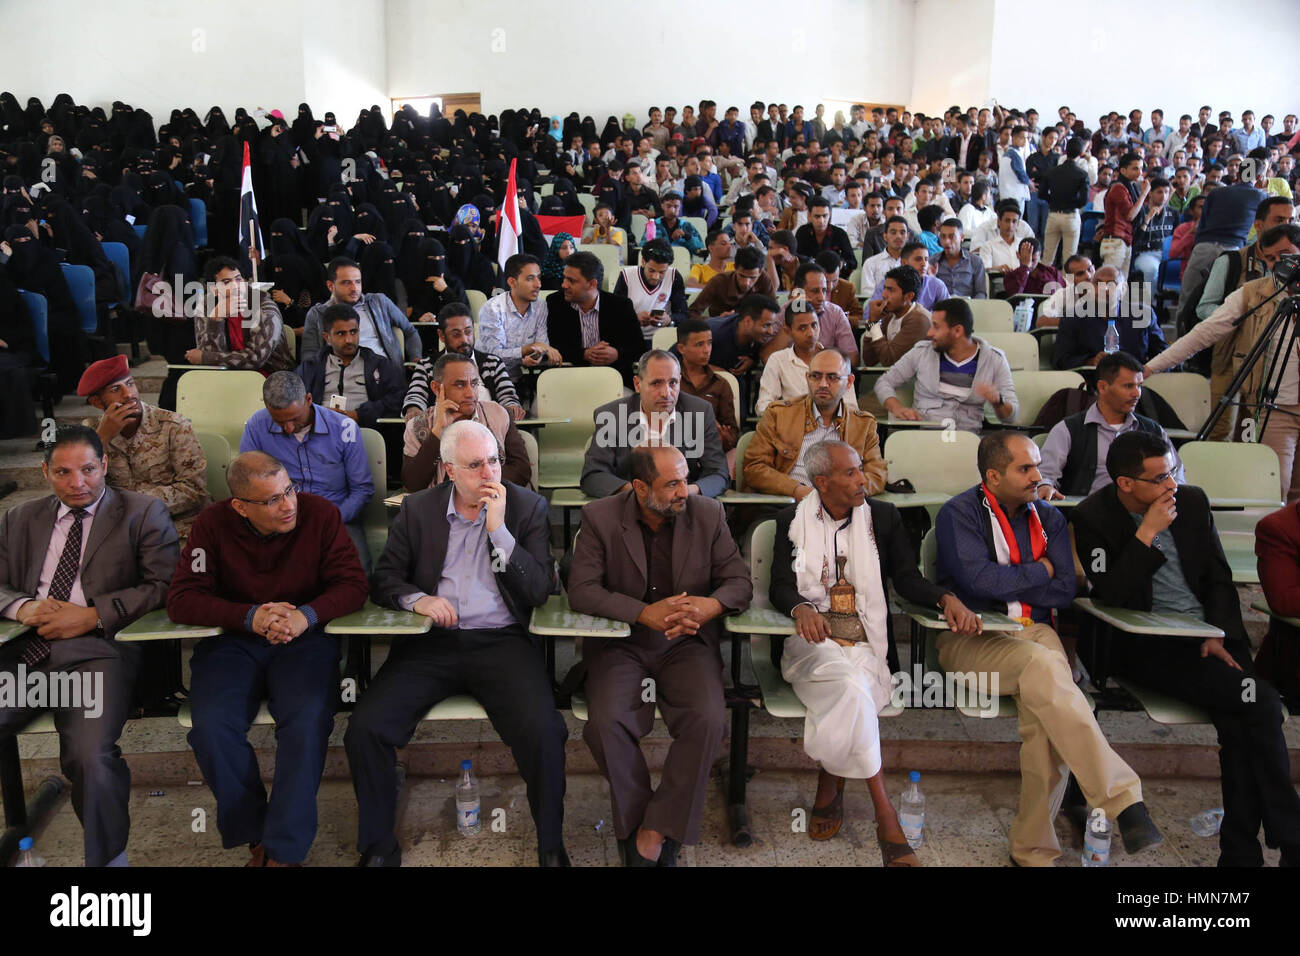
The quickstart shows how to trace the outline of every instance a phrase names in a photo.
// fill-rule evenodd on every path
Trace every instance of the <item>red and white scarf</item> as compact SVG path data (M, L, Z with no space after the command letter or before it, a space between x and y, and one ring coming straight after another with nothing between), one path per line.
M1034 562L1042 558L1046 551L1047 539L1033 502L1028 505L1029 534L1032 554L1027 562L1022 562L1019 546L1006 514L985 484L981 483L981 498L990 517L995 554L998 564L1003 566ZM1006 615L1025 623L1030 620L1032 611L1031 604L1018 601L1008 601Z

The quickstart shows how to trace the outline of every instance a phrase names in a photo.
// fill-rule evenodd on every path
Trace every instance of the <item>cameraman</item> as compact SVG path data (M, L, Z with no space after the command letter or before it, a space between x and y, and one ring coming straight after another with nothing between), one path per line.
M1269 228L1259 239L1259 256L1269 273L1248 282L1227 297L1222 306L1159 355L1149 360L1144 370L1147 377L1182 363L1204 348L1214 345L1214 376L1224 388L1239 371L1243 360L1269 325L1278 304L1286 300L1281 295L1270 299L1278 289L1272 273L1281 256L1300 256L1300 226L1288 223ZM1234 435L1242 439L1259 441L1272 447L1279 457L1282 495L1290 502L1300 499L1300 471L1297 467L1296 445L1300 434L1300 366L1294 345L1284 364L1274 413L1270 415L1262 435L1245 434L1247 416L1238 414ZM1254 401L1272 360L1268 353L1250 371L1239 393L1247 403ZM1291 343L1289 324L1283 324L1284 339L1273 344L1273 350Z

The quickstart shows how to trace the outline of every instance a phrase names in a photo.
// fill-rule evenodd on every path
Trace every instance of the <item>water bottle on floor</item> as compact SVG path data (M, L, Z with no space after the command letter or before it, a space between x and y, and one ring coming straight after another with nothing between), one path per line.
M25 837L19 840L19 856L17 861L14 865L17 867L44 867L46 863L45 859L36 855L33 851L34 840L30 837Z
M462 773L456 789L457 826L460 834L465 837L476 835L480 832L480 800L478 784L472 772L472 762L464 759L461 764Z
M1221 808L1213 808L1197 814L1188 820L1192 830L1197 836L1205 838L1211 837L1219 832L1225 811Z
M1104 334L1104 342L1103 351L1107 354L1111 354L1119 351L1120 346L1119 341L1119 335L1114 319L1108 320L1107 328Z
M1095 810L1091 810L1085 826L1082 865L1086 867L1100 867L1108 865L1112 834L1112 826L1110 820L1103 814Z
M901 827L909 845L915 850L923 845L923 837L925 810L925 798L920 788L921 772L911 771L909 777L909 783L901 798L899 818Z

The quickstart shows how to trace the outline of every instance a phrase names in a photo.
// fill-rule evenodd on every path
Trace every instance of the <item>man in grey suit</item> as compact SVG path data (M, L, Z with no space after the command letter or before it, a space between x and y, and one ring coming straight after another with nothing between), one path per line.
M707 401L681 392L681 371L679 361L667 351L653 350L641 355L633 380L636 393L601 406L594 412L595 432L586 454L580 484L584 495L599 499L631 489L631 450L641 444L674 446L686 457L690 493L715 498L721 495L731 482L713 408Z
M513 756L524 780L538 835L539 866L569 866L562 839L567 727L557 711L539 640L527 633L532 610L545 603L555 584L546 499L520 486L502 482L499 445L489 428L467 419L444 429L439 450L450 481L405 497L371 581L374 603L426 615L435 625L429 634L395 639L390 654L352 714L345 742L359 807L358 842L362 866L399 866L401 855L396 835L395 747L404 746L429 708L452 694L467 693L478 699Z
M45 709L54 709L63 772L72 782L72 805L84 828L85 866L126 865L130 773L116 744L127 716L139 660L139 647L114 641L117 631L162 604L179 555L177 534L163 501L105 484L107 461L96 431L80 425L59 427L54 442L47 446L42 471L54 495L18 505L0 517L0 615L31 628L0 647L0 677L22 689L36 672L44 672L49 688L88 688L101 699L47 701L46 707L22 698L13 706L0 706L0 741L8 741Z
M583 645L589 715L583 736L610 785L615 827L626 866L674 866L679 845L697 843L709 774L725 731L725 711L717 617L746 609L753 595L750 574L727 527L721 503L688 492L687 461L675 447L636 447L630 454L632 489L585 505L568 581L569 602L574 611L611 617L633 625L629 638L587 640ZM658 789L651 789L650 775L638 741L651 730L657 705L673 738Z

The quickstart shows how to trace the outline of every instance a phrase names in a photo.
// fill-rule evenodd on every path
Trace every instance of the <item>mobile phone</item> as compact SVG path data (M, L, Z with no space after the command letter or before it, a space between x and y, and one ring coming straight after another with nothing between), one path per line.
M329 133L337 133L337 126L333 125L323 125L323 131Z
M651 311L652 317L661 317L666 314L666 310L662 309L655 309Z
M346 410L347 401L345 396L341 394L334 394L329 397L328 407L339 412Z

